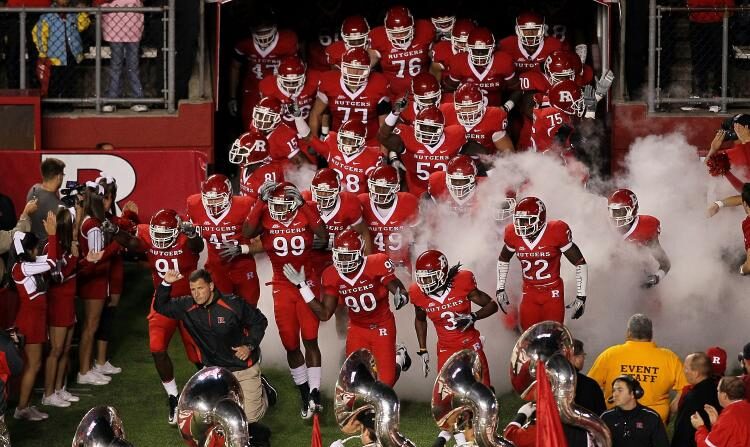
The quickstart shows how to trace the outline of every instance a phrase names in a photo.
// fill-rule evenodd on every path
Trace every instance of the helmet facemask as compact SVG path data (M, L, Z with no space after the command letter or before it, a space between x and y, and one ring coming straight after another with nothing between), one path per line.
M274 130L279 124L281 120L280 114L266 107L256 105L253 111L252 123L255 128L264 132L268 132Z
M416 120L414 123L414 131L416 140L425 145L433 146L439 142L443 134L444 124L428 121Z
M344 274L356 271L362 263L364 256L362 250L351 250L347 248L338 248L334 247L332 250L333 263L338 272Z
M386 28L386 33L389 40L394 47L401 49L405 49L409 47L413 39L414 35L414 26L406 26L408 27Z
M539 215L531 215L523 212L515 212L513 216L513 224L516 235L523 237L531 236L537 233L541 227Z
M236 139L230 150L229 155L229 159L230 163L234 164L241 165L245 164L251 152L251 149L245 146L240 143L240 139Z
M280 90L284 92L290 96L295 96L299 94L303 88L306 80L306 74L302 74L294 75L279 75L277 78L277 84Z
M457 118L460 124L466 127L472 127L480 122L484 114L485 108L483 102L462 103L454 102L454 108L456 112Z
M231 198L229 194L225 192L221 193L214 191L209 191L202 193L201 198L204 206L212 216L217 216L223 213L227 209L229 208Z
M445 285L446 279L445 273L441 270L415 270L415 276L416 282L423 293L428 294L440 290Z
M468 48L470 59L473 65L484 66L489 63L492 56L493 47L480 42Z
M456 18L455 16L439 16L437 17L432 17L431 21L436 30L436 32L440 38L450 37Z
M370 73L370 66L364 66L358 63L354 63L342 62L341 73L344 83L351 88L358 88L366 84Z
M284 197L275 197L271 196L268 201L268 208L270 216L277 221L285 224L289 222L293 219L296 208L295 202Z
M331 188L328 184L324 183L320 185L311 185L311 191L313 200L317 203L320 208L326 210L333 208L336 204L339 195L340 189Z
M616 228L624 227L630 225L635 219L634 208L626 205L620 204L612 204L608 206L610 218Z
M516 204L516 200L511 197L507 197L499 203L496 209L495 217L496 221L504 221L513 216L515 209Z
M545 26L541 24L520 24L516 26L516 32L519 39L524 46L533 47L540 45L544 38Z
M365 140L363 137L352 132L345 131L337 133L337 141L339 149L341 152L350 157L362 152L364 148Z
M347 50L354 48L362 48L367 49L369 36L367 33L356 32L358 33L354 33L346 34L342 33L341 36Z
M253 30L252 35L253 39L258 46L262 48L267 48L273 41L277 35L277 27L274 25L265 25L257 28Z
M434 106L439 107L441 100L441 90L439 89L433 92L429 92L423 95L414 94L414 102L418 112L429 106Z
M476 180L474 175L465 175L461 173L454 174L446 173L446 184L449 191L452 195L458 199L463 199L471 195L474 191L476 187Z
M171 228L159 225L149 225L149 234L152 242L155 248L163 250L171 247L175 242L178 236L179 231L178 228Z
M368 179L369 196L371 201L375 204L380 205L387 205L393 202L399 189L399 185L388 184L380 180L376 180Z

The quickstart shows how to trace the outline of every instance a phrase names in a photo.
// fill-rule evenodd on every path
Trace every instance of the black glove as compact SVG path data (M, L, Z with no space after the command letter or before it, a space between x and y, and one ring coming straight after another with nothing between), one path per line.
M260 187L258 191L258 196L262 201L267 202L270 196L275 190L278 185L278 183L270 181L265 181Z
M654 274L649 274L646 279L644 283L642 284L642 288L646 289L651 288L657 285L660 281L660 279L658 275Z
M464 332L468 329L473 326L477 319L476 312L472 312L468 314L459 313L455 314L454 320L456 324L457 328Z
M288 110L291 115L295 118L300 118L302 115L302 111L296 101L290 103L287 107Z
M242 250L240 245L233 241L225 241L221 243L221 247L219 253L220 257L226 261L230 261L240 254L242 254Z
M119 231L119 227L111 222L110 220L106 219L102 222L101 226L101 230L105 233L109 233L113 235L117 234Z
M189 238L193 238L197 236L197 229L193 223L189 221L182 221L179 226L179 231L184 234Z
M586 296L577 296L575 300L571 303L565 307L569 309L573 309L573 314L571 318L575 320L579 318L584 314L585 308Z
M393 105L392 112L395 115L400 115L400 114L406 107L408 103L408 100L406 96L404 96L396 101Z

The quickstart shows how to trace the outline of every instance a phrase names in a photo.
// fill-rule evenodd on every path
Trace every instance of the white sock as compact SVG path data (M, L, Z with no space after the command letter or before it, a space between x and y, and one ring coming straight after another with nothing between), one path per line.
M447 441L449 441L452 437L452 433L444 430L439 433L438 437L441 437Z
M310 389L320 389L321 379L321 367L307 367L307 373L308 381Z
M178 391L176 381L177 380L173 379L169 382L163 382L162 384L165 390L169 396L176 396L178 395Z
M453 436L457 446L458 446L462 445L466 443L466 439L464 434L461 432L457 433L456 432Z
M290 368L290 372L294 381L295 385L302 385L308 381L308 374L306 365L302 364L304 365L294 368Z

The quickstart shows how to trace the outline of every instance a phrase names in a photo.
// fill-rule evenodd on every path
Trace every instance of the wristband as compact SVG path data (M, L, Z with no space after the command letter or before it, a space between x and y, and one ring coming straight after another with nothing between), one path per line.
M724 207L725 205L723 201L721 200L719 200L714 202L720 209Z
M305 303L309 303L315 299L315 296L313 292L308 285L303 283L302 287L298 286L302 297Z
M428 350L425 348L421 348L417 351L417 355L421 355L420 356L426 353L428 353Z
M325 136L328 135L330 128L327 126L322 126L321 129L321 135Z
M240 246L241 252L244 256L245 255L249 254L249 246L244 244L243 244L241 245Z
M297 132L299 138L306 138L310 133L310 129L307 123L304 118L300 117L295 117L294 119L295 125Z
M503 107L506 111L510 112L508 111L512 110L515 105L514 101L510 100L508 100L503 105Z
M167 282L163 280L161 283L161 285L169 287L171 287L172 284Z
M391 127L395 126L399 118L398 115L397 115L392 112L391 111L385 119L385 124Z
M660 282L666 275L666 273L664 270L660 269L654 274L659 278Z

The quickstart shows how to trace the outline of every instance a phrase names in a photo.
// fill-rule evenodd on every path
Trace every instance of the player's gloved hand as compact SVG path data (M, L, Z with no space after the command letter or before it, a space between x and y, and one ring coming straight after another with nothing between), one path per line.
M117 234L119 231L119 227L106 218L102 223L101 226L101 230L106 233L109 233L113 235Z
M283 272L286 277L290 282L296 286L300 286L306 282L306 278L305 274L304 267L303 265L298 272L291 264L288 263L283 265Z
M399 288L393 296L393 301L395 309L398 310L404 306L409 303L409 298L408 294L404 291Z
M400 115L400 114L406 107L408 103L408 100L406 96L404 96L396 101L393 105L392 109L392 113L395 115Z
M295 205L295 210L305 204L305 201L300 192L297 188L290 187L286 187L286 194L293 200Z
M328 249L330 244L329 245L329 241L319 237L318 235L314 235L313 243L312 245L313 249L320 250Z
M575 52L579 57L580 59L582 64L585 64L587 57L587 45L585 44L580 44L575 46Z
M242 247L234 241L225 241L220 244L219 254L221 258L227 261L231 261L238 255L242 254Z
M594 91L594 86L588 85L584 88L583 97L584 103L586 107L586 112L595 112L597 104L597 100Z
M473 326L477 319L476 313L472 312L468 314L460 313L455 314L454 320L456 324L457 328L458 328L463 332Z
M651 288L655 286L660 282L660 278L658 275L654 274L649 274L646 279L644 283L642 284L642 288Z
M239 111L239 104L237 100L238 99L230 99L227 105L230 116L235 117L238 115Z
M427 377L430 371L430 365L429 367L430 357L428 351L425 349L421 349L417 351L417 355L419 356L422 361L422 370L424 377Z
M536 410L536 406L535 402L528 402L521 406L517 412L518 414L522 414L525 415L527 419L531 418L531 417L534 413Z
M292 101L287 107L290 114L295 118L300 118L302 115L302 111L299 105L296 101Z
M609 90L613 82L614 78L614 73L610 70L605 71L601 77L597 79L596 84L596 94L597 98L601 98L605 96Z
M197 229L193 223L189 221L181 221L179 227L179 231L184 234L189 238L193 238L197 236Z
M403 164L400 160L398 154L394 151L389 151L388 160L389 164L395 168L402 171L406 171L406 170Z
M507 315L510 305L509 297L508 296L504 289L500 289L496 291L496 300L499 307L502 312Z
M267 202L269 198L271 193L275 190L278 185L278 183L270 181L265 181L260 187L258 191L258 196L262 201Z
M573 310L572 319L578 319L584 314L585 308L586 296L577 296L575 300L571 303L565 307Z

